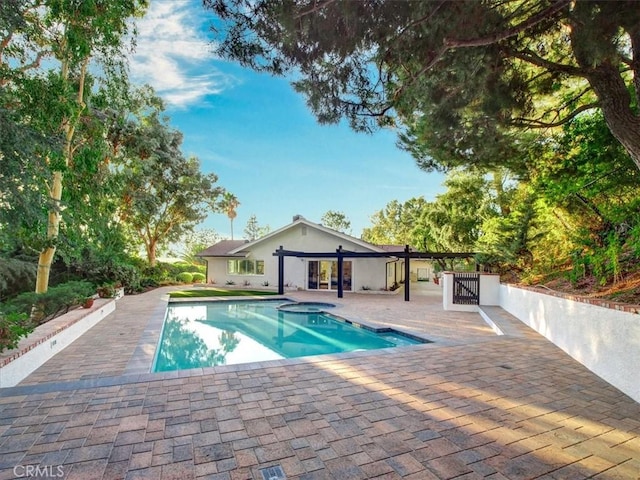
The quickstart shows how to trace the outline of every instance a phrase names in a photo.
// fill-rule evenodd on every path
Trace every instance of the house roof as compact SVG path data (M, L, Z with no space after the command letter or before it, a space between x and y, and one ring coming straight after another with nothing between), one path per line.
M304 225L332 235L339 239L351 242L369 250L381 253L385 251L382 248L357 238L337 231L319 224L309 221L301 216L295 216L293 222L260 238L237 247L229 252L231 254L238 254L283 232L299 225Z
M339 240L349 241L369 250L380 253L387 252L403 252L405 247L401 245L375 245L352 236L310 221L301 216L295 216L293 222L262 237L253 241L243 240L223 240L200 252L195 256L202 257L244 257L249 249L283 232L302 224L334 236Z
M197 257L230 257L243 256L238 254L230 253L234 250L248 243L246 240L223 240L219 242L196 254Z

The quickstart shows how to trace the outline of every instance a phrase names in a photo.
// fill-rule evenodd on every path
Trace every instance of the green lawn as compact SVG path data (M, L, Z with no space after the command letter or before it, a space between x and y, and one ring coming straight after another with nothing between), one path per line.
M199 298L206 297L229 296L262 296L277 295L277 292L258 290L245 290L235 289L213 288L208 288L206 289L197 289L176 291L170 293L170 298Z

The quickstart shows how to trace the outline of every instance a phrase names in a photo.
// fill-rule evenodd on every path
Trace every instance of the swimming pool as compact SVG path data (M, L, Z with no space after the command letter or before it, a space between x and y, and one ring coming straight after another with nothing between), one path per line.
M388 328L374 331L324 312L334 305L303 302L296 308L296 302L277 300L259 301L224 301L177 303L169 304L152 371L157 372L222 365L246 363L323 354L376 349L424 343L429 342Z

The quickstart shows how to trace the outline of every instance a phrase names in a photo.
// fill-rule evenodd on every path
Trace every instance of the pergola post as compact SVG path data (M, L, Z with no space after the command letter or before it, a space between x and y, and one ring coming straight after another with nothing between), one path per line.
M404 286L404 301L410 301L410 254L409 256L410 250L409 245L405 245L404 254L405 261L404 270L404 277L405 281Z
M337 257L337 269L338 269L337 273L338 281L337 290L337 294L338 298L343 298L343 260L342 247L341 244L336 251Z
M278 254L278 294L283 296L284 292L284 257L283 246L281 245L279 249L276 253Z

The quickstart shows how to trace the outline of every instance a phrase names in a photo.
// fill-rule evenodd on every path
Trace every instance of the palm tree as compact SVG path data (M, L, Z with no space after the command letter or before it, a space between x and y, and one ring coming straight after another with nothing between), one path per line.
M231 240L233 240L233 221L237 215L236 209L240 204L236 196L229 192L225 192L222 198L219 202L219 208L227 215L230 220L231 232Z

